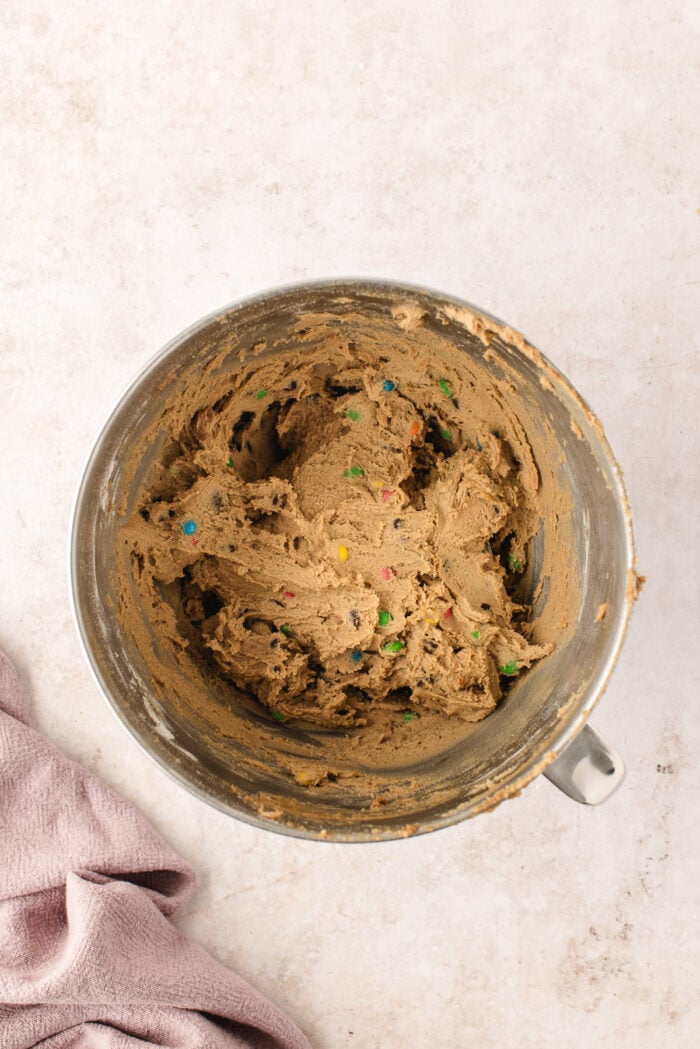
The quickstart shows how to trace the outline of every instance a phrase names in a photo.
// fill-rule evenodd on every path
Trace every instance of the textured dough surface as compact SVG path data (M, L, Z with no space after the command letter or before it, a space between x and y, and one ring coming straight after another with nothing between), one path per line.
M224 678L255 696L278 720L297 719L323 726L364 726L383 710L410 718L432 711L473 723L493 711L509 681L552 649L532 640L527 608L514 598L526 565L527 544L540 525L539 474L518 419L504 409L503 394L467 356L446 364L409 341L392 344L349 339L340 331L328 331L321 343L264 359L212 384L210 396L179 405L161 421L168 437L124 531L136 587L165 641L192 654ZM120 594L128 616L129 594Z

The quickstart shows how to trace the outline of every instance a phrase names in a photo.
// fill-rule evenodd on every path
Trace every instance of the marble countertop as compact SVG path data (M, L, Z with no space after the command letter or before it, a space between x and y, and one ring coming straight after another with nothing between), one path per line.
M39 730L137 804L200 874L201 888L178 922L194 937L291 1013L318 1049L503 1049L607 1045L683 1049L699 1044L696 963L698 951L697 691L698 587L698 303L697 86L690 77L697 50L697 5L646 0L588 4L481 2L181 2L4 0L0 14L4 83L2 107L3 332L0 357L3 536L0 643L19 667ZM541 778L490 815L412 841L346 846L293 840L237 823L188 795L146 758L108 710L87 669L70 616L66 568L69 509L89 446L120 392L163 343L200 316L238 297L285 282L336 275L367 275L421 283L465 297L518 327L568 375L601 418L625 473L635 518L640 570L647 577L618 666L593 720L626 757L627 781L607 804L589 810L568 800Z

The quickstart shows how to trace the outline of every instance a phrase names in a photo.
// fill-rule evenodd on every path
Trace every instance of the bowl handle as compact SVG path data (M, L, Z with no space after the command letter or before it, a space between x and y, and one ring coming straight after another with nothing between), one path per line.
M622 782L625 774L625 767L619 754L597 730L587 723L570 743L544 771L544 776L571 798L583 804L596 805L606 800Z

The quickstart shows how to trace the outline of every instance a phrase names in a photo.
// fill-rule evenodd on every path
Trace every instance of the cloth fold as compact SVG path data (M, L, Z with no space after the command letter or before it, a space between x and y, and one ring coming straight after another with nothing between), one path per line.
M292 1021L241 978L225 968L175 928L168 919L195 891L195 875L134 807L91 774L68 759L29 726L23 693L11 662L0 651L0 1049L28 1049L40 1043L48 1049L133 1049L146 1046L186 1049L310 1049L308 1041Z

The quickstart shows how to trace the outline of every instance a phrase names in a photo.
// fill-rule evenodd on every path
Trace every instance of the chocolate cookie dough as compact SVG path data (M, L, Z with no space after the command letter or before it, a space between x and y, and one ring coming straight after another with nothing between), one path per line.
M508 683L551 650L551 644L534 643L520 584L527 567L528 544L540 524L539 475L527 438L500 391L466 356L441 359L402 335L421 321L407 310L395 317L395 340L352 339L337 325L294 349L265 356L263 346L235 372L203 377L195 392L167 410L160 422L162 447L122 532L133 576L120 592L122 617L129 621L133 585L159 639L174 651L188 652L201 668L248 692L277 718L332 728L370 725L387 713L409 720L430 712L466 722L480 721L494 709Z

